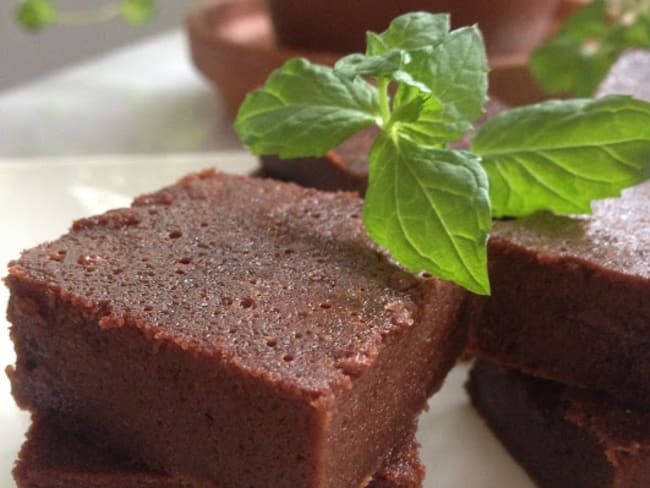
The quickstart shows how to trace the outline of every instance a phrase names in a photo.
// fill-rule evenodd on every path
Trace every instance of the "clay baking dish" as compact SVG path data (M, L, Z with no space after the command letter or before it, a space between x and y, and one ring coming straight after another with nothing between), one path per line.
M196 67L214 86L224 101L228 116L234 117L240 104L248 92L261 86L271 72L292 57L303 56L315 62L331 65L341 55L325 52L291 50L278 47L273 31L270 16L262 0L242 0L226 2L216 2L212 0L195 6L189 13L187 20L187 29L192 59ZM543 94L535 84L527 69L525 55L509 55L490 58L490 93L509 105L519 105L543 99Z

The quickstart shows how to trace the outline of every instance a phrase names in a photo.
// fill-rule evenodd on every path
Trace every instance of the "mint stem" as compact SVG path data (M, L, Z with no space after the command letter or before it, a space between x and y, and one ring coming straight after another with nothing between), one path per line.
M386 129L390 119L390 111L388 91L389 79L381 77L377 79L377 86L379 93L380 112L382 119L381 128Z

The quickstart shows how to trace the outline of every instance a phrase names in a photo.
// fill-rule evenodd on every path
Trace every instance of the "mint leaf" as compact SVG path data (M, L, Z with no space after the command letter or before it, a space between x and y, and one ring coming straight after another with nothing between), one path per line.
M411 89L410 93L415 94L414 98L406 102L403 98L402 103L396 106L389 124L400 136L420 145L436 147L443 147L450 141L457 140L466 132L472 128L472 124L468 121L451 105L443 105L435 98Z
M380 117L377 89L359 78L351 79L337 75L332 68L313 64L304 59L292 59L272 74L262 89L249 94L241 106L235 121L235 128L245 144L256 154L276 154L284 158L294 157L321 156L328 150L338 145L354 133L375 123Z
M488 74L487 59L483 41L479 30L475 26L462 28L453 31L434 47L422 48L411 52L412 60L405 68L414 78L423 82L431 92L442 104L452 106L468 122L472 122L482 113L487 97ZM395 97L395 105L399 106L405 99L412 99L412 87L401 85Z
M529 60L529 67L533 75L547 93L552 94L570 93L575 96L590 96L595 90L618 55L618 51L606 38L609 28L609 19L606 3L602 0L595 0L580 8L565 21L555 37L535 50Z
M585 97L593 94L615 60L618 56L618 51L607 45L593 41L586 42L563 38L558 38L546 44L534 51L529 61L529 66L534 77L546 92L550 94L560 94L569 93L574 96Z
M17 8L16 15L16 19L21 26L28 30L35 31L39 30L47 25L54 24L57 18L57 12L50 0L28 0L20 3Z
M407 51L396 49L392 49L380 55L374 55L370 56L356 53L347 56L338 61L335 65L334 70L337 75L348 78L352 78L360 76L367 77L384 78L414 87L421 91L428 93L429 91L425 84L413 78L403 67L410 63L411 58Z
M584 40L595 37L602 37L608 32L608 16L607 5L604 0L592 0L574 11L563 23L558 31L558 36L572 38L578 40Z
M472 142L472 151L481 156L490 181L490 195L494 216L520 216L546 209L564 213L591 213L590 202L595 199L618 196L623 188L637 184L650 177L650 103L623 96L611 96L596 100L551 101L503 112L490 120L479 129Z
M365 197L364 222L369 235L380 245L388 249L394 258L414 272L426 271L444 279L449 279L476 293L489 294L486 261L486 242L491 222L487 179L478 158L468 153L423 147L406 140L394 140L381 134L373 145L370 156L369 186Z
M590 96L595 91L613 63L625 49L633 47L650 47L650 11L649 4L641 2L630 2L626 5L619 1L619 11L610 8L610 3L600 0L594 0L579 9L567 19L554 37L533 52L529 61L530 70L543 89L551 94L569 93L575 96Z
M369 56L357 53L346 56L339 60L334 67L335 72L340 76L351 78L358 76L391 77L396 71L400 70L402 66L407 60L408 55L404 50L392 49L380 55Z
M154 13L154 0L121 0L120 9L121 14L126 21L135 25L140 25L150 21Z
M435 14L424 12L415 12L399 16L391 22L388 29L383 34L376 34L368 31L366 38L367 46L366 54L371 55L380 55L391 49L399 49L410 51L426 47L432 47L443 39L450 30L450 20L448 14Z

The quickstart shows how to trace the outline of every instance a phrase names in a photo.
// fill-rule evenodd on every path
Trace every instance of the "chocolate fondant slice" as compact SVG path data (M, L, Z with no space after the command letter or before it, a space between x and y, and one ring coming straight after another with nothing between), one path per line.
M205 172L185 178L176 185L137 199L132 207L77 221L67 235L24 252L10 267L7 283L11 291L8 312L17 354L16 370L10 371L15 398L30 411L73 419L85 434L160 471L218 483L219 488L258 487L359 487L379 469L383 455L404 436L431 394L437 390L465 344L466 332L462 315L467 293L449 282L407 274L369 240L361 222L362 201L353 195L322 192L274 181Z
M542 488L640 488L650 486L650 415L647 409L631 410L605 394L570 388L560 384L506 370L482 360L476 364L470 374L468 390L475 406L499 439Z
M214 485L154 471L112 452L107 448L97 443L91 443L67 431L53 420L36 417L27 435L27 439L23 445L13 473L19 488L207 488ZM393 448L367 488L421 488L425 468L419 462L418 447L415 437L415 423L411 432Z
M489 245L489 253L492 296L487 302L480 324L470 332L470 350L507 366L522 369L529 373L576 386L610 392L631 404L647 407L650 403L650 299L650 181L623 192L622 198L599 201L593 204L593 216L563 217L544 213L517 220L495 223ZM613 67L597 95L623 93L650 100L646 81L650 71L650 51L631 51L624 54Z

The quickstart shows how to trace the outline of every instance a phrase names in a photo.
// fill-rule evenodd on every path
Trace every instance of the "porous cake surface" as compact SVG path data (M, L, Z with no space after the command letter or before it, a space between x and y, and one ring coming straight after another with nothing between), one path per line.
M492 296L487 300L480 324L471 331L469 349L503 365L523 370L531 374L576 386L609 392L630 404L646 408L650 403L650 316L650 181L622 191L622 197L592 202L593 215L563 216L541 213L516 220L495 222L488 247ZM650 58L647 51L631 51L623 55L613 67L598 91L598 96L621 93L650 100L644 73L650 72Z
M474 405L506 447L542 488L642 488L650 485L650 415L646 409L630 409L608 395L574 388L507 370L480 360L471 371L468 389Z
M414 295L422 281L410 276L391 263L381 251L371 245L360 224L362 203L352 196L311 192L296 187L239 177L207 175L187 178L182 184L136 200L132 208L112 211L102 216L76 221L70 234L25 252L10 268L10 277L45 283L49 288L61 290L82 306L96 310L103 328L121 327L126 320L154 334L160 340L174 341L181 347L220 357L256 374L262 374L281 385L315 393L347 385L349 373L357 375L370 363L385 335L412 324L416 310Z
M279 182L224 175L209 171L183 179L176 185L136 199L132 207L77 221L67 235L27 251L11 265L7 283L11 292L8 312L17 354L16 367L9 372L16 401L31 411L73 419L91 437L104 439L111 447L171 475L210 480L221 488L248 488L252 486L358 488L376 473L386 452L402 439L429 396L437 390L463 347L467 328L461 316L467 293L450 283L406 273L367 239L361 220L362 201L351 194L325 193Z
M516 220L495 222L488 248L492 295L485 303L479 321L472 327L468 348L474 353L506 366L574 386L609 392L632 404L641 406L650 402L650 387L647 380L650 369L650 224L650 182L624 191L621 198L594 202L594 215L574 217L540 214Z
M541 213L513 220L495 222L491 236L492 242L506 241L511 245L533 250L540 261L554 261L562 260L579 262L596 270L613 273L648 284L650 280L650 182L622 191L622 197L597 201L592 204L593 211L591 215L565 217L546 213Z

